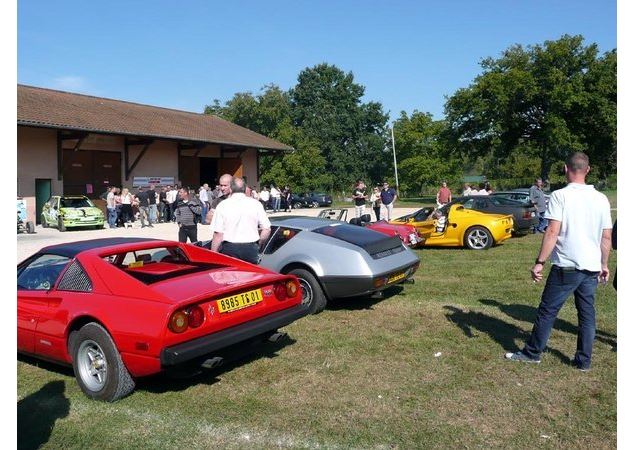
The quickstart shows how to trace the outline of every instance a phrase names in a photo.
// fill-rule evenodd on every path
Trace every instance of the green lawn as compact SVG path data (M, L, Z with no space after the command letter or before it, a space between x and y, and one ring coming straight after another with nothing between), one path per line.
M597 330L592 371L582 374L568 364L576 346L576 312L571 298L560 313L541 365L529 365L505 361L503 353L519 349L530 330L543 285L530 282L529 271L540 244L540 234L512 239L488 251L417 249L422 263L414 284L392 289L385 298L338 301L321 314L304 318L286 328L291 339L282 344L267 344L254 355L228 367L178 382L162 376L140 381L134 394L112 405L90 401L80 391L70 371L23 358L18 363L18 435L20 444L50 448L363 448L389 449L436 448L616 448L616 294L611 284L597 288ZM610 267L616 266L613 252Z

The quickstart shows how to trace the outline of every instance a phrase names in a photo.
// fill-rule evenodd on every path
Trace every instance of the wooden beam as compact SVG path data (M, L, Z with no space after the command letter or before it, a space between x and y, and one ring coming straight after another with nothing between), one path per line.
M61 135L61 131L59 129L57 132L57 180L59 181L63 179L63 154L62 143L63 139Z
M79 140L77 139L84 140L91 133L87 132L83 132L79 131L71 132L63 132L60 130L58 130L58 134L62 137L59 138L63 141L68 140Z
M74 152L78 151L79 148L84 141L88 136L88 132L86 135L78 139L78 140L73 149Z
M129 180L130 175L150 146L154 141L150 139L141 140L137 140L131 141L126 138L124 144L124 152L125 174L125 181ZM141 151L134 161L130 167L129 164L129 147L133 145L144 145Z

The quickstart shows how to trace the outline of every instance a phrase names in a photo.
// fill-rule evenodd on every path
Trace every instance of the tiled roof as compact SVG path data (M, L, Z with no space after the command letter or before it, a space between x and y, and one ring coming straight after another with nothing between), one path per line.
M125 135L151 137L241 146L275 150L292 150L289 146L215 116L134 103L23 85L17 85L17 124L22 125Z

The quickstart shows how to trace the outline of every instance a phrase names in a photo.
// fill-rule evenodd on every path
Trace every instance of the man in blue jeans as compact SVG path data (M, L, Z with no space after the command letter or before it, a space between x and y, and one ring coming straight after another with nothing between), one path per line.
M529 190L529 198L531 202L534 206L538 215L539 221L537 225L533 229L533 233L537 232L544 233L547 226L547 220L545 219L546 205L546 198L544 192L542 191L543 183L542 178L536 178L534 183Z
M535 363L539 363L541 354L545 348L557 315L567 298L573 293L579 321L577 347L572 363L580 370L585 371L590 368L593 342L595 337L595 316L594 299L598 281L605 284L609 278L608 257L610 252L612 223L608 198L584 182L590 169L588 157L582 152L571 154L563 168L569 185L552 193L545 216L549 221L537 259L531 273L534 283L543 279L542 272L547 258L551 256L552 267L546 282L531 334L522 351L504 355L508 360Z

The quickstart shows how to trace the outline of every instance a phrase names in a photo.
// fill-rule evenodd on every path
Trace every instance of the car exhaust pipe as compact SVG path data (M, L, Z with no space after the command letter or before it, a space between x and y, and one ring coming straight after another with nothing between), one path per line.
M213 369L221 366L224 362L224 358L220 357L217 357L219 356L208 359L201 364L201 367L208 369Z
M269 336L268 341L274 343L276 343L287 337L289 335L285 332L276 332Z

